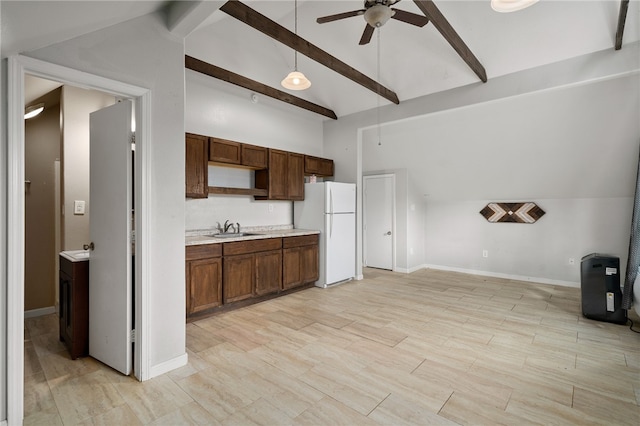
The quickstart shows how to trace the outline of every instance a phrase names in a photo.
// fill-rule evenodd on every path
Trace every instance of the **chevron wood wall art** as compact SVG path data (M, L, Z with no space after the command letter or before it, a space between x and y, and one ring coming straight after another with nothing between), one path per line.
M533 202L526 202L524 203L490 203L481 210L480 213L486 220L492 223L534 223L544 215L545 211L543 210Z

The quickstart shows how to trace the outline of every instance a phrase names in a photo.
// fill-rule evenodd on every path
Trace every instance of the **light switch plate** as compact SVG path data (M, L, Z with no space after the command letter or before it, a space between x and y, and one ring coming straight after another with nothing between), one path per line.
M84 215L85 213L85 201L83 200L75 200L74 203L74 214L77 215Z

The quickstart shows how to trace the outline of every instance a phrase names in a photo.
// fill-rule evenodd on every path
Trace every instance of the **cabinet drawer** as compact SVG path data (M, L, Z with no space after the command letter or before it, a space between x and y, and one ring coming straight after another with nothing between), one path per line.
M264 251L282 249L282 238L269 238L267 239L263 239L243 241L224 243L223 246L223 252L224 256L246 254Z
M217 257L221 257L222 253L222 244L208 244L204 245L198 245L186 246L186 260L201 259L206 258Z
M283 248L287 248L298 247L302 246L318 244L319 242L319 234L312 234L314 235L309 235L290 237L283 238Z

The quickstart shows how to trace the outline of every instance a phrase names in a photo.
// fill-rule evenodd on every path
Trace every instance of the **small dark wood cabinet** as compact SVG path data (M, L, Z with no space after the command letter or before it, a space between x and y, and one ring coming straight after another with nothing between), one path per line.
M88 355L89 345L89 338L88 334L89 326L89 260L73 262L63 256L59 256L60 261L59 278L59 338L66 346L72 359Z
M315 175L325 177L333 176L334 172L334 164L333 160L327 159L306 155L304 157L304 175Z
M209 146L208 137L187 133L185 138L186 144L185 159L186 157L185 171L186 197L195 198L207 198L208 194L208 172Z
M187 314L188 317L214 308L222 304L222 252L220 244L207 244L209 245L186 246L186 292Z
M269 149L269 164L268 169L256 171L255 176L255 187L267 190L268 196L256 196L255 199L284 200L304 200L304 155L290 152L273 149Z
M319 277L319 251L318 247L319 237L316 233L316 235L311 235L283 238L283 282L282 287L285 290L313 282L317 281Z
M224 271L223 282L224 289L223 293L224 303L234 302L280 290L282 281L281 264L282 266L281 255L282 239L278 238L254 240L224 243L223 248L224 261L223 266Z

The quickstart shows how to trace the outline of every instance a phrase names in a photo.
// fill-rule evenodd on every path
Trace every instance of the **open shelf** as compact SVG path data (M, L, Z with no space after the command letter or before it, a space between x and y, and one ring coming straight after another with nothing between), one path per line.
M208 186L208 194L227 195L238 195L267 196L269 192L265 189L249 188L238 188L220 187L216 187Z

